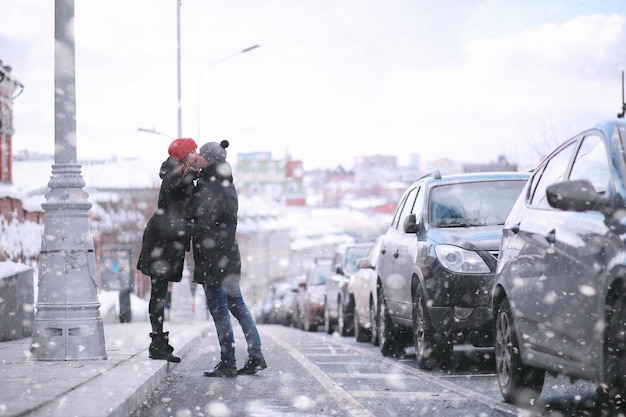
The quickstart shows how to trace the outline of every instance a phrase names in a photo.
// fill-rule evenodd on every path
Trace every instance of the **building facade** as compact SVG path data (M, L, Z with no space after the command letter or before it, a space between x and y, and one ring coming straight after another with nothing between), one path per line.
M267 196L279 203L289 206L304 206L306 202L306 195L303 183L303 177L304 173L302 161L291 159L288 154L284 159L273 159L271 152L250 152L237 154L237 160L234 169L236 173L236 178L239 193L248 196L262 195Z
M12 69L10 66L6 65L0 60L0 182L7 183L12 183L12 138L14 133L13 120L13 100L22 92L23 88L22 84L11 75Z

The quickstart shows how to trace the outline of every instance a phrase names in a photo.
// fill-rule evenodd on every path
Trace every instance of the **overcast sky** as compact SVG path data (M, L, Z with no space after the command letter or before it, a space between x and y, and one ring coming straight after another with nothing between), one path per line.
M182 87L182 135L198 141L229 139L231 159L239 152L271 151L276 159L288 151L308 168L351 166L354 157L373 154L397 155L402 164L415 152L425 161L446 157L457 161L490 162L503 153L511 162L536 164L542 143L554 144L621 111L621 73L626 67L626 3L622 0L368 0L182 0L180 8ZM78 159L113 156L164 159L169 138L142 132L138 128L154 129L169 136L177 137L177 0L77 0L75 12ZM14 149L54 153L54 2L50 0L0 0L0 58L26 88L14 103ZM242 55L237 52L254 45L261 46Z

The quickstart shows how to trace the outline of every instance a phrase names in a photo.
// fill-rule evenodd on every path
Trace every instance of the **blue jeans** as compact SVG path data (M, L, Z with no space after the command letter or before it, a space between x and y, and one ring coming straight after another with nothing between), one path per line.
M221 287L217 287L206 285L204 286L208 307L215 324L221 351L221 361L230 366L236 366L235 349L235 343L232 324L230 317L230 312L237 319L245 336L248 348L248 356L251 358L262 358L261 340L252 316L243 299L238 281L233 282L226 279Z

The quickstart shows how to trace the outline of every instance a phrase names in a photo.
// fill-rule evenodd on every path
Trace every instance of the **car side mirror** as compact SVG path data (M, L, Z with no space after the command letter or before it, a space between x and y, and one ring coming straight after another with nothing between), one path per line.
M409 214L405 219L403 225L403 229L405 233L417 233L418 229L419 226L417 222L417 218L415 214Z
M362 258L357 259L356 264L357 268L362 269L373 269L373 264L372 266L370 258L366 257Z
M609 202L606 196L597 192L590 181L586 180L572 180L553 184L546 188L546 193L548 202L552 207L563 210L580 212L592 210L597 211L604 212Z

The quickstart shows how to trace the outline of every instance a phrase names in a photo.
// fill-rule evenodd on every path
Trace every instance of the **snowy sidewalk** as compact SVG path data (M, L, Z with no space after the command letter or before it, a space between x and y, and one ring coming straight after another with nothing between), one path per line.
M121 324L104 324L107 360L71 361L38 361L31 358L29 350L30 338L0 343L0 379L3 383L0 392L0 416L93 417L126 417L143 402L156 387L177 364L148 358L148 352L150 325L146 322ZM176 349L176 354L184 358L213 326L212 321L203 320L184 324L166 323L166 330L170 331L170 342Z
M33 359L30 353L31 338L0 342L0 416L27 417L126 417L140 405L177 364L148 358L149 334L151 330L147 314L148 302L133 295L131 299L132 323L119 324L119 293L114 291L101 291L99 295L100 309L103 321L107 360L55 361L40 361ZM192 296L189 281L184 280L172 287L172 308L167 315L164 330L170 332L170 342L176 349L175 354L183 358L192 350L209 331L215 334L213 320L207 320L203 289L197 286L194 297L195 313L192 309Z

